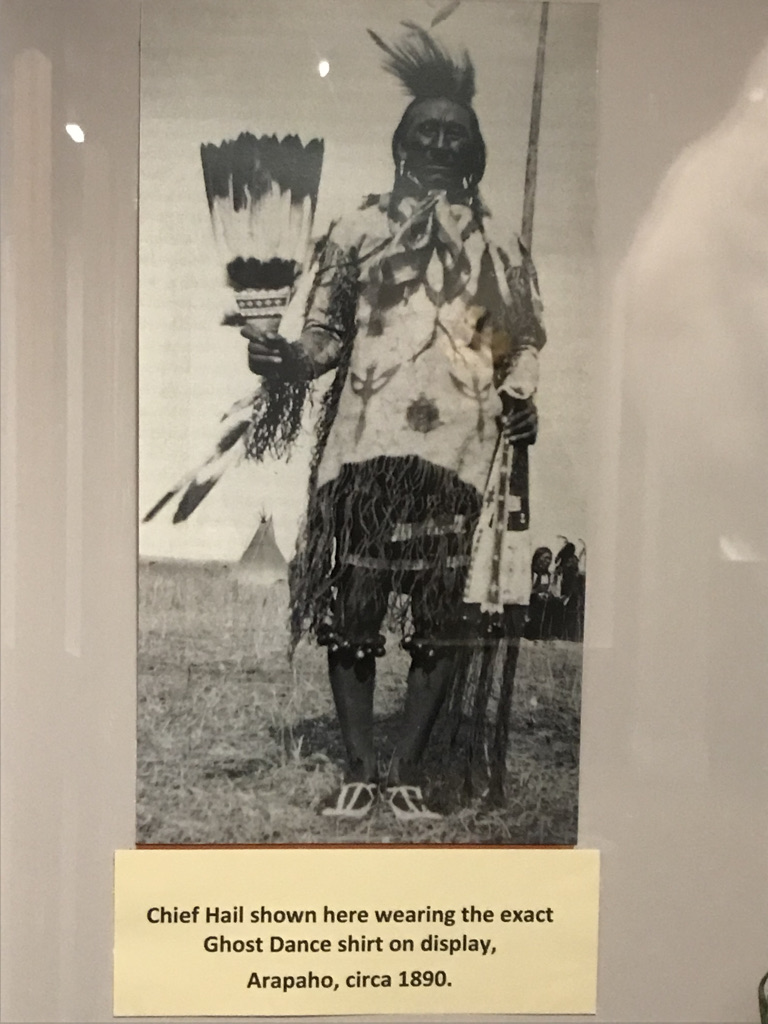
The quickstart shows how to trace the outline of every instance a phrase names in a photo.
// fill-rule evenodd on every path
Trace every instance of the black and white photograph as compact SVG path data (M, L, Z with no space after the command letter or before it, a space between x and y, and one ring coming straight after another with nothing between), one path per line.
M485 0L166 0L143 8L141 35L141 128L139 185L139 597L137 841L140 845L390 844L574 845L577 839L581 688L591 481L588 447L596 329L594 230L598 5L590 3Z

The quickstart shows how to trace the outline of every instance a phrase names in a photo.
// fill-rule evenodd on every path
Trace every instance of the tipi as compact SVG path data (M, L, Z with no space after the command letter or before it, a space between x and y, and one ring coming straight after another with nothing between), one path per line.
M257 530L241 558L237 566L238 575L245 577L251 582L263 585L288 580L288 568L287 563L276 542L272 517L262 513L261 520Z

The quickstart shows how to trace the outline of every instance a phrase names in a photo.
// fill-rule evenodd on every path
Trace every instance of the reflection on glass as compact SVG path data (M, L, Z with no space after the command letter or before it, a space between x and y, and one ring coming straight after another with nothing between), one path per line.
M80 143L84 142L85 138L84 132L80 126L76 124L67 124L65 127L66 132L76 143Z

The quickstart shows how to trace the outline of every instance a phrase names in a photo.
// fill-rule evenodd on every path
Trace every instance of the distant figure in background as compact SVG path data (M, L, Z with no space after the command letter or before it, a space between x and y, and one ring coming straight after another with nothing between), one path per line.
M532 557L531 570L532 580L528 619L525 630L525 638L531 640L538 640L546 638L551 612L551 590L553 582L553 574L551 569L553 557L553 551L545 545L536 549Z
M566 540L555 559L555 591L558 599L552 636L563 640L579 641L583 639L584 603L584 582L581 571L581 560L574 543Z

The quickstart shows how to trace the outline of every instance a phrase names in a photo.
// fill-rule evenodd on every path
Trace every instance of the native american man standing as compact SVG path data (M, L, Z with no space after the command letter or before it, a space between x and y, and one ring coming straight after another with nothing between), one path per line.
M331 371L335 374L321 411L305 529L293 568L292 603L295 633L312 632L327 649L331 685L348 759L346 779L321 813L358 819L370 811L379 795L379 775L373 743L373 697L377 656L384 653L383 621L401 625L411 661L399 738L382 782L388 807L402 820L438 817L426 804L418 773L419 761L456 670L457 651L467 643L465 592L473 539L500 430L516 445L534 442L537 423L534 401L538 351L545 341L532 263L522 250L514 261L489 240L478 187L485 168L485 146L473 107L474 69L466 52L455 60L431 36L415 27L402 43L392 47L373 37L387 54L385 68L398 76L413 97L392 137L395 177L391 194L368 197L355 217L334 223L318 258L300 340L292 343L247 327L250 369L268 379L301 383Z

